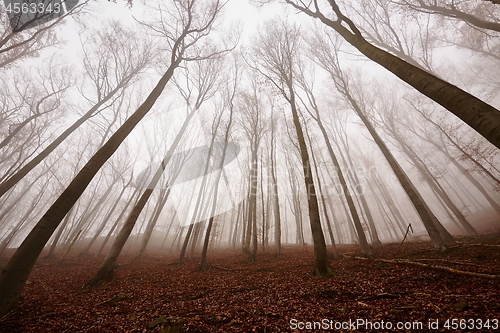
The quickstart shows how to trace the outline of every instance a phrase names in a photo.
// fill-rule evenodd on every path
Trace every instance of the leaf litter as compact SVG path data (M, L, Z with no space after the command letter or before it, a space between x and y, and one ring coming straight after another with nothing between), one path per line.
M209 254L210 269L205 272L197 272L199 258L196 254L183 265L171 265L178 257L171 255L152 253L137 261L131 254L120 257L113 281L98 289L81 288L96 272L102 260L91 257L67 258L65 262L40 260L31 274L16 309L0 321L0 332L262 332L293 332L292 321L309 322L327 320L338 322L360 319L390 322L422 322L425 328L428 322L438 320L443 323L448 319L500 319L500 279L480 278L481 274L500 275L500 248L498 238L491 237L483 239L467 239L443 253L435 253L429 243L388 244L373 248L375 260L361 260L361 251L355 246L338 246L342 259L330 261L335 273L331 278L312 277L313 247L284 247L282 256L276 259L271 248L264 253L259 252L257 263L249 264L239 250L212 250ZM462 271L480 274L474 276L457 273ZM451 270L433 269L433 266L446 267ZM409 261L428 265L407 265ZM451 331L441 327L433 332ZM0 265L5 265L7 259L0 259Z

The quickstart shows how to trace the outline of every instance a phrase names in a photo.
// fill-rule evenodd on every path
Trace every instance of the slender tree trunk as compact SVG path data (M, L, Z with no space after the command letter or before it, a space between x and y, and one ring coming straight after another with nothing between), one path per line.
M107 256L97 272L95 277L85 284L90 287L100 286L112 280L113 278L116 261L133 229L137 220L152 194L172 156L186 130L191 119L195 112L194 110L186 118L182 126L164 158L161 164L156 171L152 179L136 204L122 227Z
M99 257L111 236L126 212L128 207L130 207L131 203L135 200L139 200L139 193L140 189L141 188L137 187L132 194L127 202L119 215L110 229L102 243L95 257Z
M229 139L230 129L232 124L233 118L233 112L232 107L229 108L230 116L228 124L226 128L223 144L224 144L223 150L220 159L220 163L216 169L217 171L214 182L215 182L215 187L213 192L212 209L210 215L209 221L206 232L201 256L201 262L199 268L200 271L205 271L207 268L207 254L209 241L214 219L214 215L215 215L218 196L218 191L219 183L223 171L224 161L226 157L227 144ZM215 137L215 132L213 136Z
M417 109L417 110L424 118L430 122L439 130L442 135L444 135L453 146L460 151L460 153L464 156L470 161L485 174L489 177L496 186L500 185L500 180L481 164L462 148L457 141L448 134L443 127L433 120L423 112Z
M0 198L21 180L25 176L39 164L58 147L61 143L84 123L96 113L99 108L112 98L111 97L123 86L118 86L109 93L101 100L90 109L79 119L72 125L62 133L50 144L42 151L7 180L0 184Z
M250 182L249 184L250 188L249 195L247 234L246 244L248 252L249 262L256 262L256 249L254 248L256 244L254 240L257 236L255 233L257 229L256 227L257 219L257 199L258 177L258 158L257 151L259 144L258 145L257 134L254 141L252 145L251 158Z
M275 168L276 160L275 142L274 131L274 127L272 123L271 132L271 152L270 156L271 162L271 177L272 187L271 194L272 198L274 219L275 229L274 237L275 247L275 255L277 258L281 256L281 219L280 215L279 194L278 186L276 176L276 166Z
M238 206L235 223L232 235L230 235L231 237L231 243L234 250L236 247L237 242L238 238L238 227L240 223L240 220L243 221L242 214L243 207L244 205L244 201L243 201L239 203Z
M117 177L108 187L104 194L99 198L94 205L94 200L89 204L77 223L72 232L68 234L68 240L66 246L69 246L75 237L76 234L78 233L82 234L84 226L89 224L97 213L103 206L105 202L109 197L114 185L119 181ZM97 193L94 193L93 198L97 198ZM98 190L96 187L96 191ZM88 208L92 207L92 209Z
M442 199L445 204L453 213L463 227L464 227L468 234L477 235L477 232L467 220L460 210L456 206L443 188L439 183L437 179L433 176L427 166L416 156L414 152L407 147L403 148L403 149L407 155L412 161L414 165L437 195Z
M385 187L381 186L377 181L375 183L380 192L382 197L387 204L388 209L391 214L393 219L398 227L400 233L404 235L406 228L408 224L405 220L401 215L398 208L395 203L389 195ZM374 197L378 205L381 214L386 215L387 219L391 220L389 215L384 208L382 203L372 185L368 182L369 187L371 191L374 195Z
M243 254L249 257L250 260L251 252L250 247L251 243L253 220L253 200L252 198L256 196L253 194L253 190L256 186L252 185L253 173L253 169L251 169L250 172L249 185L245 214L244 216L245 226L243 237ZM251 167L253 168L253 162Z
M320 194L323 212L325 219L325 223L327 227L330 238L332 244L333 256L334 259L338 259L339 255L331 226L326 205L326 199L323 194L323 190L319 172L315 155L314 150L311 149L311 154L313 161L314 171L315 171L319 194ZM306 133L311 148L312 146L312 141L309 135L307 128L306 129Z
M450 155L449 151L440 144L434 140L433 140L414 131L415 134L427 142L433 145L438 150L442 152L448 159L481 193L495 210L496 212L500 214L500 205L491 196L486 190L480 182L464 167L454 158ZM392 132L395 132L394 127Z
M170 186L166 190L162 191L152 215L151 214L150 220L147 224L144 232L142 237L141 246L138 254L135 259L141 259L143 256L152 234L157 221L169 196L170 190Z
M379 64L423 94L447 109L474 129L499 149L500 147L500 111L463 90L383 50L376 47L365 40L353 22L342 13L334 0L329 1L338 19L334 21L324 16L318 10L314 12L307 8L301 7L291 0L286 0L286 2L310 16L316 18L339 33L346 41L357 49L368 58Z
M131 178L130 181L122 187L122 189L119 194L117 198L113 204L111 208L103 219L101 223L95 233L93 237L86 247L80 254L80 256L84 256L84 255L88 254L89 251L93 244L97 239L105 227L111 217L122 197L125 191L130 184L132 180Z
M480 182L464 167L458 162L446 151L442 150L445 155L470 182L471 182L486 199L488 202L499 215L500 213L500 206L497 200L493 199Z
M173 74L174 70L180 63L180 59L170 66L146 100L137 110L112 136L105 145L98 150L82 169L40 220L22 243L0 275L0 315L7 313L14 307L18 300L28 277L34 265L44 246L64 217L81 195L105 162L110 158L124 140L149 111L160 95Z
M295 128L300 150L306 191L309 209L309 216L310 224L314 245L314 265L313 274L321 276L331 274L332 270L328 261L325 239L321 224L320 218L319 207L315 187L311 170L310 160L304 136L298 115L293 88L289 85L290 96L289 103L292 111L293 121Z
M0 244L0 255L2 254L7 246L12 240L15 236L22 228L28 218L32 212L32 210L27 210L16 225L12 228L11 232L3 236L3 240ZM33 198L31 202L30 207L36 207L42 198L48 185L48 182L46 182L39 192L36 197Z
M381 242L378 235L377 229L375 225L374 220L367 202L364 193L358 195L360 202L364 212L365 212L368 224L371 231L372 239L372 243L380 246ZM360 186L361 184L359 179L353 162L351 157L349 153L349 148L347 143L345 139L341 138L341 134L337 136L340 138L346 152L345 154L341 154L341 157L343 157L345 163L349 168L348 174L352 176L353 180L353 187ZM340 152L340 146L341 145L337 144L338 148Z
M401 167L366 117L352 97L350 99L353 108L367 129L382 152L411 201L418 213L427 231L436 250L440 251L444 251L446 247L445 243L438 231L437 227L440 223L423 199L420 194Z
M264 177L262 176L264 175L263 170L263 163L261 163L261 171L260 184L261 194L260 192L261 197L262 217L261 241L262 247L262 251L264 254L266 244L265 240L266 232L266 224L267 226L266 219L267 213L265 207L266 207L265 203L265 199L263 181ZM262 155L261 158L262 160Z
M343 191L345 197L348 205L352 220L353 220L362 250L365 257L372 257L371 250L368 244L360 219L345 178L337 158L330 143L328 136L321 120L318 113L316 120L319 126L324 139L327 146L328 151L332 160Z

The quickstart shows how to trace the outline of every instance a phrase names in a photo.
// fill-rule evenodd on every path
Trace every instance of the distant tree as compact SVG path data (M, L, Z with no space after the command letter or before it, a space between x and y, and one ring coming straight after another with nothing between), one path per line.
M375 129L365 110L353 94L349 80L341 69L338 57L339 46L338 42L330 42L323 40L317 40L311 47L318 49L316 60L320 66L326 70L333 81L336 88L350 105L352 109L361 120L388 162L418 213L434 245L437 250L445 250L446 246L436 227L440 223L430 209L405 172Z
M363 253L364 257L371 257L372 255L360 218L360 214L355 204L351 189L349 188L347 180L342 167L341 167L339 159L333 149L328 135L322 120L320 110L315 97L312 84L308 83L304 73L301 72L297 79L300 83L300 85L306 94L308 103L303 103L305 108L318 125L329 154L332 160L334 169L338 177L342 189L342 193L346 200L352 220L354 224ZM338 113L338 110L333 111Z
M243 252L249 259L252 263L256 261L257 245L257 195L258 186L259 152L264 136L269 129L269 122L268 113L266 112L265 97L260 94L256 75L250 75L250 83L248 89L239 93L236 98L237 118L235 120L243 130L245 138L249 144L250 155L249 168L249 176L246 219L246 228L244 232Z
M271 138L270 147L270 154L269 158L270 160L271 190L270 190L272 198L272 207L274 222L274 240L276 249L275 256L280 258L282 245L281 246L282 232L281 209L279 199L280 198L277 177L277 150L276 135L278 131L278 116L274 114L275 107L271 107L270 140Z
M83 67L93 87L89 91L81 91L85 98L93 104L84 114L41 151L20 169L0 184L0 198L13 187L51 153L74 132L95 115L101 112L114 102L117 97L121 97L124 90L132 84L137 81L139 75L150 66L155 55L152 51L151 40L134 38L135 30L125 28L116 22L112 22L107 30L93 33L89 39L82 41L83 47Z
M319 208L308 150L298 112L298 100L296 96L296 89L294 85L297 62L297 54L299 50L300 32L298 28L282 21L276 21L268 24L265 28L265 32L260 35L259 39L252 49L253 53L252 58L255 67L279 92L289 105L291 111L301 157L304 180L308 203L310 224L314 245L314 264L313 275L327 275L331 273L331 268L328 262L326 244L321 224Z

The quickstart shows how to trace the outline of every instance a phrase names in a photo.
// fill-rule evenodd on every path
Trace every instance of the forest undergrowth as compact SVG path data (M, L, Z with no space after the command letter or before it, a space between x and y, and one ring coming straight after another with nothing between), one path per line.
M249 263L239 250L214 250L209 253L210 270L198 273L199 256L195 255L182 266L175 264L177 256L151 253L139 261L131 254L120 257L114 280L100 289L81 288L96 272L102 259L91 256L82 258L68 256L65 260L39 260L29 279L17 308L0 320L0 332L287 332L319 323L332 331L348 331L347 325L364 320L376 326L357 326L356 331L368 332L403 331L455 332L452 325L470 325L482 332L494 331L500 317L500 237L498 233L474 238L462 238L445 253L435 253L430 243L387 244L373 248L374 260L361 259L361 250L356 246L338 246L343 258L331 261L335 274L327 278L318 278L311 275L313 256L313 247L284 247L282 256L276 259L272 248L260 251L256 263ZM412 325L412 329L396 329L397 322ZM439 323L439 329L429 329L429 323ZM1 258L0 265L6 265L7 259ZM479 273L485 276L471 276L470 273ZM334 330L344 324L344 329Z

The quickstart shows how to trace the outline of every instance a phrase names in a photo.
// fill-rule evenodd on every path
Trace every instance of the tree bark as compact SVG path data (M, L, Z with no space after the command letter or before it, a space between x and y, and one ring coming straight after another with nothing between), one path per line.
M298 115L298 112L296 107L295 96L293 90L290 85L289 89L290 93L289 102L291 109L295 128L299 145L301 156L305 187L308 201L310 225L314 244L314 265L313 274L316 275L323 276L331 274L332 270L328 261L325 239L321 224L320 218L319 207L310 162L310 160L304 136Z
M181 139L185 132L192 117L196 111L192 111L185 119L182 126L160 165L156 171L152 179L127 218L104 261L98 270L96 276L85 284L89 287L97 287L112 280L113 278L113 273L116 261L133 229L138 218L148 201L161 178L162 175Z
M445 108L461 119L498 148L500 148L500 111L463 90L383 50L376 47L365 40L352 21L343 15L335 1L329 0L333 10L337 16L337 20L333 21L324 16L317 8L314 12L308 8L299 6L291 0L285 0L288 4L314 18L318 18L321 22L333 29L343 37L346 41L357 49L368 58L379 64L420 92ZM343 23L347 24L349 28L344 27Z
M167 70L146 100L125 122L111 137L104 146L100 148L86 164L64 191L39 221L14 254L0 275L0 316L10 311L16 304L24 287L26 280L43 248L61 221L82 194L102 166L114 153L129 134L151 109L172 76L175 68L179 65L182 58L178 58Z

